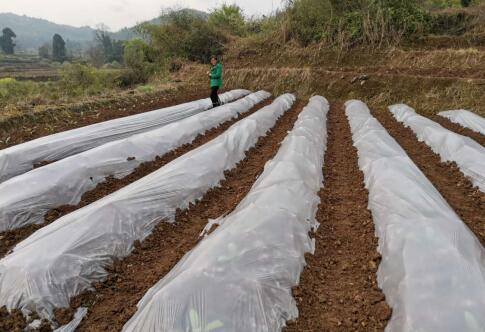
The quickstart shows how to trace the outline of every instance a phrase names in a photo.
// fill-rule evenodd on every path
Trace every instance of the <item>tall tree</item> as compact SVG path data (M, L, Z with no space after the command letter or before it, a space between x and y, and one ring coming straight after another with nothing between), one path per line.
M5 54L12 54L14 53L14 49L16 45L13 41L13 38L16 38L16 34L9 28L7 27L2 30L3 34L0 38L0 47Z
M66 58L66 51L65 42L62 37L58 34L55 34L53 37L52 56L54 61L63 62Z
M104 62L110 62L113 52L113 46L111 38L106 30L100 29L99 28L96 32L96 41L103 51L104 55Z
M116 61L122 63L123 49L123 42L112 39L106 26L102 25L99 25L95 35L95 39L98 47L102 49L104 54L104 63L110 63Z

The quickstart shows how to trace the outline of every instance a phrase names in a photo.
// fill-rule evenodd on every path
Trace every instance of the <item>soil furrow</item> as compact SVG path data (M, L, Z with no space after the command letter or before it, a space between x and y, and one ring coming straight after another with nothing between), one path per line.
M63 323L68 321L74 309L80 306L85 306L89 308L88 315L83 321L77 331L120 331L125 322L136 312L136 305L146 292L150 288L172 269L179 260L198 243L200 234L210 218L216 218L234 209L247 193L256 179L263 172L265 163L276 154L280 143L291 129L299 113L304 106L304 102L298 102L293 108L280 118L275 126L267 136L260 138L256 146L248 151L247 156L236 168L225 173L226 179L217 187L212 189L199 201L183 211L178 211L175 223L171 224L163 222L157 225L152 234L142 243L137 245L132 255L116 263L110 271L109 277L105 282L95 285L96 292L87 292L74 299L71 303L72 310L58 310L57 319Z
M485 246L485 194L472 185L469 179L463 175L455 163L442 163L440 157L436 154L423 142L419 142L413 131L397 121L393 117L388 111L373 111L373 114L408 154L413 161L433 184L465 223L475 234L481 243Z
M443 117L436 115L432 116L429 116L430 119L438 123L445 128L454 132L461 135L466 136L474 140L483 146L485 146L485 135L483 135L472 130L468 128L466 128L458 124L454 123Z
M292 290L299 308L299 318L290 324L284 331L383 331L391 313L383 294L377 285L376 272L381 258L376 250L377 246L371 214L367 208L368 200L368 193L364 186L363 175L358 167L358 159L356 150L353 146L350 128L344 113L342 103L332 105L328 118L328 147L325 157L324 175L325 175L324 189L320 192L321 204L317 214L317 220L322 224L315 235L316 241L315 255L307 255L307 265L301 276L300 285Z
M135 169L132 173L121 179L117 179L113 177L109 177L103 182L99 184L92 190L83 195L79 204L75 205L66 205L51 210L46 214L44 223L40 225L30 225L14 230L0 233L0 258L7 254L15 245L28 237L37 230L49 224L63 216L89 204L130 184L153 172L182 155L212 140L238 121L252 114L261 108L271 103L274 100L271 98L260 103L247 112L242 115L237 119L230 120L225 122L218 127L210 130L203 135L199 135L191 144L186 144L162 156L158 157L152 161L143 163Z

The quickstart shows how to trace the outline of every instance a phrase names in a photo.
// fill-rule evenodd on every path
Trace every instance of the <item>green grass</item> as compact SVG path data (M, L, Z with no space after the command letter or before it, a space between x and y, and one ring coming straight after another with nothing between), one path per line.
M149 93L154 91L155 89L156 88L152 85L148 84L146 85L142 85L136 88L136 91L142 93Z

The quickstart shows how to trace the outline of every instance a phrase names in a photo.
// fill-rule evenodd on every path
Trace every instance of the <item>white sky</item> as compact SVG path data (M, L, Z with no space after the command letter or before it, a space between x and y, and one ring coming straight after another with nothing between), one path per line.
M17 14L46 19L56 23L77 26L83 26L87 25L94 27L100 23L104 23L114 31L126 26L132 26L139 22L157 17L162 8L172 7L191 8L207 11L223 3L235 3L244 9L245 15L258 15L267 14L280 6L281 0L167 0L46 0L0 0L0 12L11 12Z

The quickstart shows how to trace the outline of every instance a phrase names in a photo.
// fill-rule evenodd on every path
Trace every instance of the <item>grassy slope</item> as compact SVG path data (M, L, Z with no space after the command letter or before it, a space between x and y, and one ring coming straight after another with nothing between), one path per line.
M263 88L279 93L286 91L294 91L303 96L309 96L313 94L322 94L331 99L345 100L353 98L363 99L375 107L383 108L391 104L404 102L413 106L419 111L426 113L436 113L443 110L458 108L467 108L485 116L485 43L468 48L447 47L431 48L424 44L395 48L382 51L366 50L354 50L345 54L320 48L316 46L304 48L286 46L283 50L261 46L257 49L254 44L247 46L248 41L239 41L239 45L233 45L225 59L225 81L228 86L254 89ZM369 79L353 81L361 75L367 75Z
M419 39L403 43L399 47L382 50L357 49L347 52L326 49L319 44L305 48L287 44L283 47L279 46L278 40L264 40L254 38L237 40L230 46L225 58L225 73L226 83L231 87L243 87L252 89L263 88L279 93L286 91L294 91L304 96L315 94L322 94L333 100L345 100L353 98L363 99L374 107L384 108L391 104L404 102L413 106L419 111L426 113L436 113L443 110L458 108L466 108L485 116L485 36L485 5L464 10L474 18L466 32L459 35L424 36ZM362 75L368 75L368 80L354 79Z

